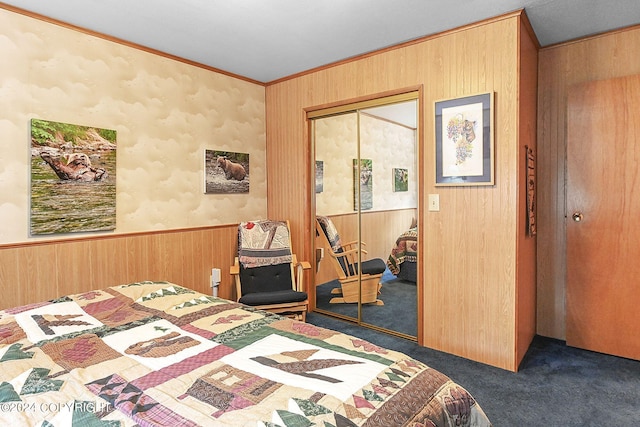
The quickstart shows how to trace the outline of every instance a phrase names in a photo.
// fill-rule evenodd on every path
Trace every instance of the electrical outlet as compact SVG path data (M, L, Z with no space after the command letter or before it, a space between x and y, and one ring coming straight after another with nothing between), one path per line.
M428 210L431 211L438 211L440 210L439 203L439 194L429 194L428 197Z
M211 272L211 276L212 282L217 283L221 282L220 281L220 269L218 268L212 268Z

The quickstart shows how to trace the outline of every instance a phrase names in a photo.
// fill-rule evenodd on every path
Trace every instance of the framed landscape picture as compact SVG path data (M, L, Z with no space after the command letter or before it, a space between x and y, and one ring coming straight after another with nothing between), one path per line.
M115 230L116 223L116 130L36 119L30 121L31 137L30 234L34 235L57 234Z

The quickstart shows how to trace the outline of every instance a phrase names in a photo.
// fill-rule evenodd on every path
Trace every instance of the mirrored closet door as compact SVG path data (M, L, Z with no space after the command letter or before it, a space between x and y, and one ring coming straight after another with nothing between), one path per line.
M417 336L417 269L418 167L417 92L363 102L315 112L309 115L315 167L315 230L316 266L315 283L316 311L413 339Z

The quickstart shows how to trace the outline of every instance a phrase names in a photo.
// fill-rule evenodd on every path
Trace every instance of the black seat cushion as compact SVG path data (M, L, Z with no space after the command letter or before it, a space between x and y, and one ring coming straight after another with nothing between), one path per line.
M242 295L254 293L271 292L277 291L292 290L292 281L290 263L283 264L264 266L252 268L246 268L240 263L240 279L242 290Z
M379 274L383 273L386 269L386 265L384 261L378 258L367 260L362 262L362 274L367 274L372 275ZM348 275L352 276L358 273L357 264L349 264L349 273Z
M300 292L290 289L288 290L270 292L257 292L244 295L239 299L239 302L248 305L255 306L260 305L275 304L291 302L300 302L305 301L308 297L307 292Z
M386 269L386 265L383 260L378 258L367 260L362 263L362 274L369 274L373 275L383 273Z
M286 263L284 264L273 265L251 268L245 268L240 264L240 279L242 291L242 296L239 300L240 303L251 305L277 304L291 302L300 302L305 300L309 297L306 292L299 292L292 289L292 281L290 264Z

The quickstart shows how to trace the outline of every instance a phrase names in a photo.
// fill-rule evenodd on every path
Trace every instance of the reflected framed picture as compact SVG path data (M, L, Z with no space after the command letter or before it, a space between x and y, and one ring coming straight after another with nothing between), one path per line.
M393 181L394 185L393 190L395 192L404 192L408 191L408 169L404 168L393 168Z
M315 163L315 193L318 194L323 192L323 185L324 165L324 161L320 160L316 160Z
M435 137L436 157L436 186L463 186L494 185L493 100L493 92L435 102L435 111L436 133Z
M373 182L373 176L372 159L353 159L354 205L354 211L372 209L373 203L373 192L372 188Z

